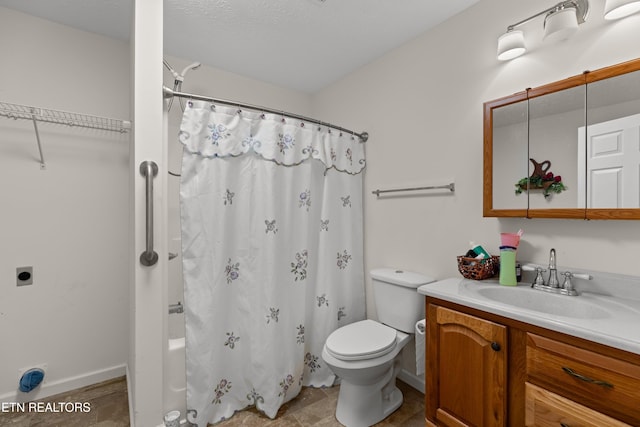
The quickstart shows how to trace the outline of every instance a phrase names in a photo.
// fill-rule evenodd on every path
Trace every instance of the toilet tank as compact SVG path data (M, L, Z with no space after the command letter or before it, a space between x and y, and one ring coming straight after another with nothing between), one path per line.
M372 280L374 298L379 322L398 330L409 333L414 333L415 323L424 317L425 302L423 296L417 292L417 288L424 284L430 283L436 280L419 273L386 268L381 269L375 269L370 272Z

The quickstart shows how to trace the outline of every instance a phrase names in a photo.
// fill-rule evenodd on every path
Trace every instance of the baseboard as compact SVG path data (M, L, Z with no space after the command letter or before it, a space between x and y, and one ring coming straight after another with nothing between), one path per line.
M128 363L125 367L127 387L128 401L129 409L130 423L130 427L135 427L135 412L133 404L133 389L131 385L132 380Z
M425 383L424 376L418 376L404 369L402 369L398 374L397 378L424 394L425 392Z
M60 380L49 382L45 380L39 388L28 393L24 393L17 390L17 382L16 385L16 390L11 392L0 395L0 402L24 402L38 400L84 387L90 385L105 381L122 376L126 374L126 365L122 364L72 377L60 379Z

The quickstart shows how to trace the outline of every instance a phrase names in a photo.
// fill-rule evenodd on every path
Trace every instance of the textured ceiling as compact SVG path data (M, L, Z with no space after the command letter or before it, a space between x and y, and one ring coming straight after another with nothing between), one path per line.
M164 0L164 50L166 54L205 64L284 87L312 93L322 88L474 4L480 0L187 0ZM131 20L131 0L0 0L0 5L77 28L125 40L129 39L129 24Z

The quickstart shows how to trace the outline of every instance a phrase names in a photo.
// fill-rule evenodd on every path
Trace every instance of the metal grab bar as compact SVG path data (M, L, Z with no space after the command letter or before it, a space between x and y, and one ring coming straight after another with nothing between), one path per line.
M140 164L140 174L146 178L146 249L140 256L140 261L143 266L151 266L157 263L158 259L158 254L153 249L153 178L158 174L158 167L156 163L152 161L145 161Z

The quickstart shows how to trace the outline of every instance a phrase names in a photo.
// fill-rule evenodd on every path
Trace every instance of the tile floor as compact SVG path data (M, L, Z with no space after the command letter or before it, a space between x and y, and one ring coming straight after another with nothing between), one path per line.
M304 427L308 426L319 427L338 427L342 425L335 419L335 411L339 387L330 388L303 388L302 392L294 399L281 407L276 418L272 420L258 412L255 408L236 413L231 419L214 425L216 427L234 427L238 426L249 427ZM424 395L403 382L399 381L397 383L404 396L403 405L389 417L375 426L425 427L424 412Z
M8 413L9 412L0 412L0 426L7 427L123 427L130 426L126 377L122 377L43 399L38 402L77 402L90 404L90 411L86 412L79 411L69 412L33 412L29 411ZM54 410L61 408L60 404Z
M129 426L129 414L126 381L123 377L44 399L43 402L89 402L92 409L88 412L60 413L17 412L11 413L0 413L0 426L7 427L124 427ZM304 388L298 397L283 406L274 421L253 409L239 412L229 420L216 424L216 427L256 426L283 427L341 427L334 416L339 387L322 389L314 388ZM398 387L403 391L404 399L403 406L376 426L394 426L411 427L424 426L424 395L399 380Z

